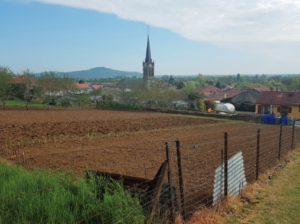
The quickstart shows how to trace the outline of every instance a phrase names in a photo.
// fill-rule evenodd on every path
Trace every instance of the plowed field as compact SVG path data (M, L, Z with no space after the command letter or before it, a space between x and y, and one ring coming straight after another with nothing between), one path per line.
M154 177L162 162L166 159L165 144L168 143L171 154L172 183L178 183L178 168L176 158L175 140L180 139L184 176L184 182L187 210L192 211L203 203L211 205L215 171L221 163L221 154L224 149L224 132L228 132L228 159L241 150L243 154L246 178L248 183L255 179L257 151L257 130L261 127L260 139L259 168L260 172L275 165L279 152L279 144L280 128L276 126L269 126L246 123L234 123L230 121L226 121L142 112L122 112L87 109L83 110L70 110L64 111L0 111L1 139L3 154L10 156L16 152L20 155L24 150L26 157L26 163L31 167L45 167L51 169L61 169L72 170L77 173L84 173L87 168L102 171L150 179ZM283 127L280 156L284 156L291 148L292 136L292 127ZM7 142L9 138L24 142L19 145L14 141L12 148ZM300 130L296 128L294 139L298 140L300 136ZM13 160L22 162L23 157L18 157ZM30 139L29 143L26 139Z

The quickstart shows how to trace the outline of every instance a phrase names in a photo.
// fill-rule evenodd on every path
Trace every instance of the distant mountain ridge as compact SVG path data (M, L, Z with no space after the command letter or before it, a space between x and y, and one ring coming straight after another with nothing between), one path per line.
M104 67L95 67L97 68L92 68L88 70L77 71L67 72L56 72L55 71L56 75L61 76L66 75L70 77L77 78L114 78L118 76L122 76L131 77L131 76L142 77L143 75L142 73L136 72L121 71L108 68ZM36 73L37 76L40 76L41 73Z

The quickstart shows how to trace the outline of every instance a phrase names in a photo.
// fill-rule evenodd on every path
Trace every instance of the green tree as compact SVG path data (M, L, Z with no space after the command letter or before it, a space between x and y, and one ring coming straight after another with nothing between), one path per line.
M241 80L241 76L238 72L237 77L237 82L240 82Z
M217 88L221 88L221 84L219 79L216 85Z
M23 99L25 103L26 108L28 111L28 105L30 101L34 98L34 93L33 84L31 78L34 78L35 76L34 72L33 74L28 68L22 72L23 80L22 78L23 83L25 86L24 90L22 94L23 94Z
M6 102L12 95L12 85L14 81L13 78L13 73L9 68L5 67L0 67L0 99L4 108L5 111L6 109Z
M203 100L199 100L198 103L199 101L199 108L201 111L205 111L206 109L206 108L205 104Z
M108 96L107 94L106 100L112 102L113 102L114 98L115 97L111 94L109 94Z
M294 90L300 90L300 75L296 75L298 76L294 76L293 79L292 86Z
M182 89L186 91L192 91L196 89L196 85L194 81L187 81L189 82L185 83L185 85Z
M175 84L177 89L182 89L184 86L184 82L182 81L176 81Z
M171 74L169 81L170 84L175 85L175 80Z
M200 87L204 87L205 84L207 80L206 77L203 76L205 75L199 74L197 78L196 77L196 82L197 80L200 84Z
M79 84L84 84L86 82L83 80L79 80Z

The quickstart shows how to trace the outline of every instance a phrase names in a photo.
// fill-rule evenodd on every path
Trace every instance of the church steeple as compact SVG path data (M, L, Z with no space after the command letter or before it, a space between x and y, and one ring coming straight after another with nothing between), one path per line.
M147 63L151 63L152 62L151 55L150 43L149 38L149 34L148 37L147 46L146 55L145 62Z
M143 77L145 80L154 79L154 61L152 61L151 55L150 42L149 37L149 33L148 35L147 43L146 56L145 61L143 63Z

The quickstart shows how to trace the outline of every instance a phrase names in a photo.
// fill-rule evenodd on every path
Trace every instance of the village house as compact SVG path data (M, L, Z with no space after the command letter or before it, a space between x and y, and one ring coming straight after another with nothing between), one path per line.
M90 94L92 91L92 89L89 85L85 84L76 84L76 94L85 94L83 93Z
M225 90L222 90L214 86L210 85L209 85L202 88L197 88L196 91L200 93L202 93L210 99L212 99L216 101L220 101L225 99L230 98L241 93L241 89L233 88L229 88Z
M270 91L262 91L256 101L256 109L255 113L258 114L268 114L272 113L272 111L275 116L285 116L295 118L300 118L300 92L290 92Z

